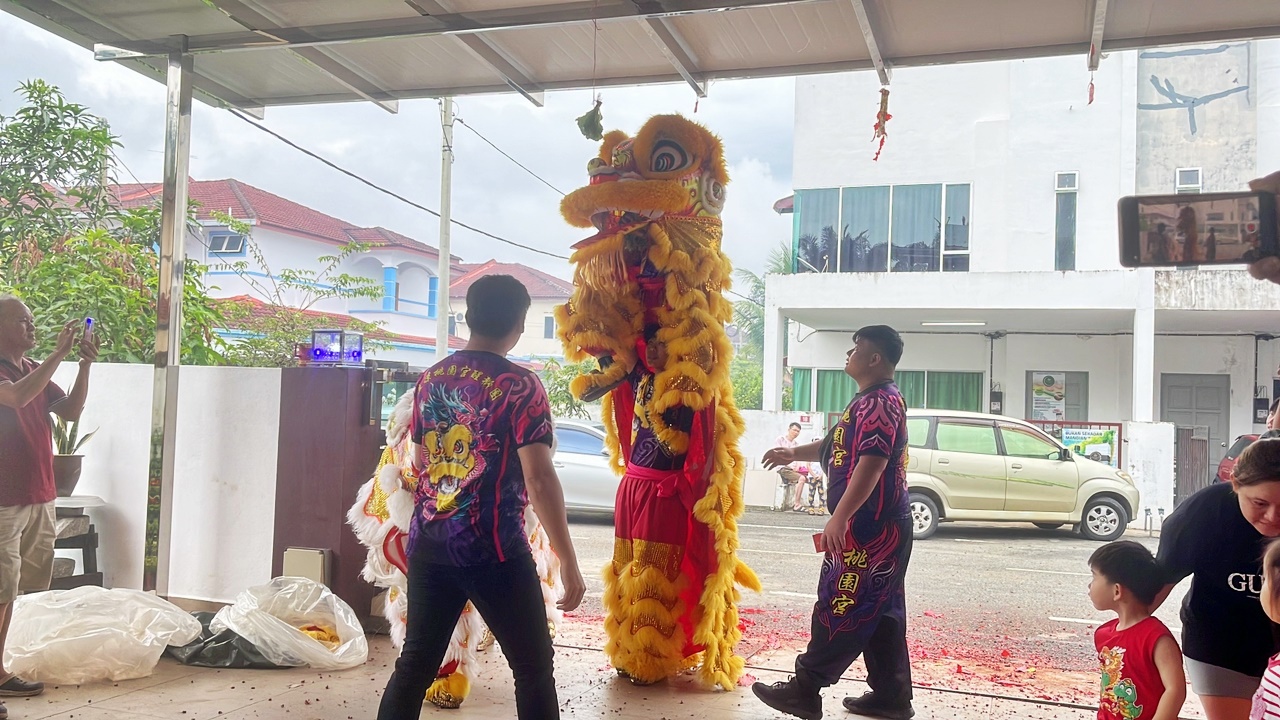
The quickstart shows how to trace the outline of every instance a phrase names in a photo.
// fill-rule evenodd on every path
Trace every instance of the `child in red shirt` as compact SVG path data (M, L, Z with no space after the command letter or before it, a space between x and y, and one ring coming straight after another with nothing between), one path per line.
M1119 541L1100 547L1089 559L1092 576L1088 594L1096 610L1117 612L1118 617L1095 630L1095 643L1101 666L1101 691L1098 720L1176 720L1186 698L1186 685L1180 648L1167 627L1151 614L1151 607L1166 580L1151 552L1137 542Z

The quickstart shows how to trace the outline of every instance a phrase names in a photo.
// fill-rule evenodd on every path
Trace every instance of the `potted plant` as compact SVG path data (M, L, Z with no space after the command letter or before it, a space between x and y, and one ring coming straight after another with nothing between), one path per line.
M78 421L69 422L57 415L53 415L53 431L55 455L53 461L56 488L59 497L68 497L72 495L81 475L83 455L78 454L80 449L97 431L96 429L82 436L79 435Z

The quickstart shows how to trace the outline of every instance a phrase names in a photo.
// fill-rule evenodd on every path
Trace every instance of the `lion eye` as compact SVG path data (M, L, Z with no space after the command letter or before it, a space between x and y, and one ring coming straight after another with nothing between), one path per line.
M677 171L685 168L691 163L688 153L676 142L669 140L660 140L654 146L650 159L650 167L652 171L664 173Z

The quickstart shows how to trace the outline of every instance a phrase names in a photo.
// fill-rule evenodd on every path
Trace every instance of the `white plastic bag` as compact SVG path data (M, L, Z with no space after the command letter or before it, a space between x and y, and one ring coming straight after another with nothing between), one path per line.
M181 646L193 641L202 633L200 623L180 608L156 596L138 591L87 586L70 590L45 592L19 597L15 604L4 660L7 670L29 679L52 684L76 685L101 680L118 681L150 676L167 645Z
M351 668L366 663L368 656L368 647L363 628L350 606L324 586L308 579L293 577L278 577L264 585L252 587L240 593L233 605L222 608L210 623L210 629L215 633L230 629L255 645L268 660L279 666L292 667L308 666L320 670L335 670ZM333 649L301 631L300 627L313 624L336 631L340 643Z

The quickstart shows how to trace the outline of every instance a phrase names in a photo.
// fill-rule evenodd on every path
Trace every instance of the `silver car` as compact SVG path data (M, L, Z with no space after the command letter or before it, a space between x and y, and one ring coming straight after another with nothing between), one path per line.
M562 486L566 509L571 511L613 513L616 494L621 479L610 470L608 453L605 447L605 432L603 426L597 423L569 421L556 421L556 444L553 461Z

